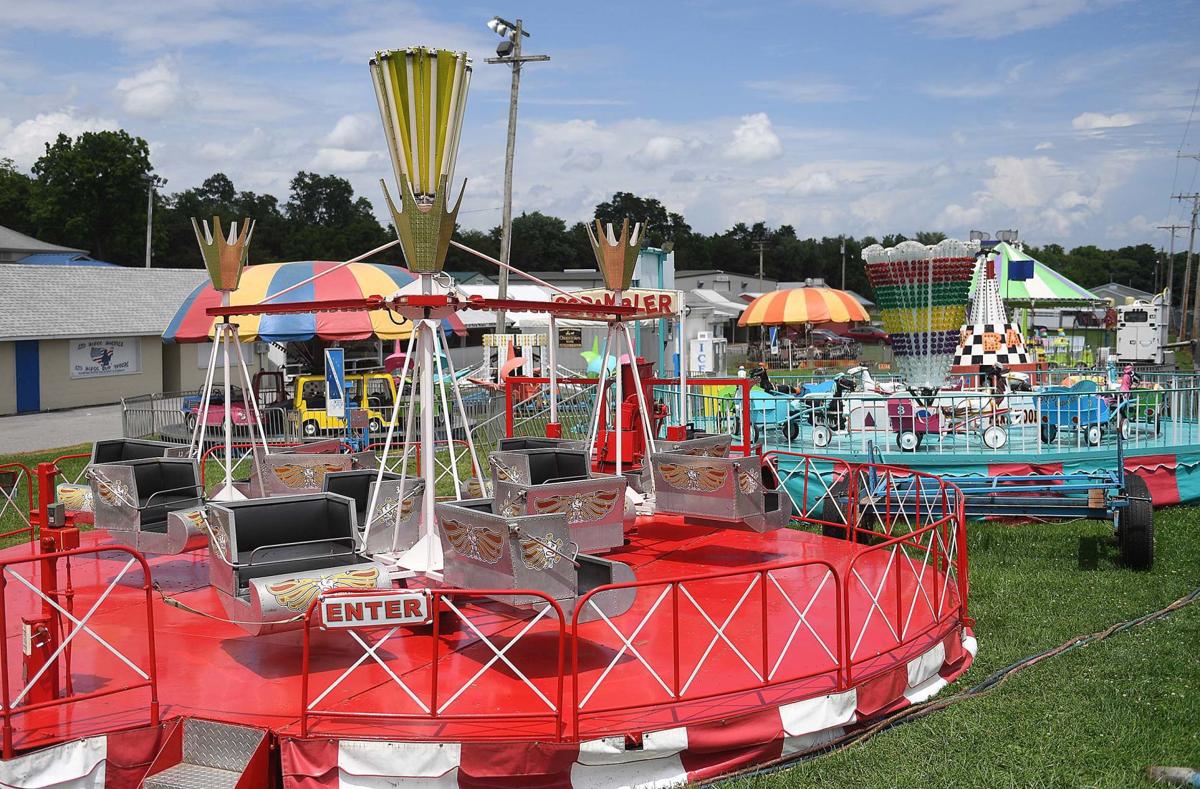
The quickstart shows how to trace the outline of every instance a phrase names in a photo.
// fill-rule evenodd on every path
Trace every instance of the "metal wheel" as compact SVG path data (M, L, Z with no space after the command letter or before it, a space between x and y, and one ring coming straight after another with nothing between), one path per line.
M304 422L302 429L305 437L313 437L319 434L319 427L316 421L312 420Z
M906 452L912 452L917 450L921 446L922 439L920 434L910 431L905 431L897 434L897 445L900 450Z
M1007 432L1003 427L996 425L991 425L983 431L982 440L986 447L997 450L1003 448L1007 442Z
M812 434L813 444L817 447L822 448L826 447L830 444L832 435L831 431L826 425L818 425L813 427Z
M368 429L370 433L377 434L381 432L383 428L383 424L381 420L377 418L371 418L368 422Z
M1132 438L1133 434L1133 429L1132 422L1127 418L1121 415L1118 419L1118 428L1120 435L1123 440L1128 440Z
M1153 508L1147 483L1140 477L1126 473L1125 493L1128 498L1128 505L1117 515L1117 534L1121 561L1126 567L1136 570L1148 570L1153 566L1154 556L1154 537Z
M1097 446L1102 442L1103 432L1099 425L1090 425L1086 428L1085 437L1087 444L1091 446Z
M184 418L185 426L189 432L194 431L197 421L197 415L194 413L187 413Z

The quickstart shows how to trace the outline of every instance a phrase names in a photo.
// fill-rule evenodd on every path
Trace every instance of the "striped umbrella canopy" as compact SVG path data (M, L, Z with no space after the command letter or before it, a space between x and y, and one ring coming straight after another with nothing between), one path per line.
M1104 301L1058 272L1005 242L995 245L996 279L1001 297L1007 305L1018 307L1089 306L1099 304ZM1026 279L1015 279L1010 276L1014 263L1023 262L1032 264L1033 276ZM975 270L971 288L973 293L978 291L983 269L982 265Z
M385 340L408 339L412 324L382 310L284 314L242 315L234 317L241 341L263 340L273 342L307 341L315 337L326 340L349 341L377 337ZM366 263L352 263L268 302L272 304L362 298L374 295L388 297L414 279L405 269L396 266ZM257 305L274 294L340 264L326 261L304 261L253 265L245 269L238 289L231 293L231 305ZM197 287L185 300L163 334L165 342L206 342L214 338L217 319L206 314L207 309L221 304L221 294L206 283ZM456 315L442 321L446 330L465 335L465 327Z
M745 309L738 321L738 326L771 326L829 322L842 323L869 320L867 312L855 298L845 291L821 287L805 287L768 293L754 299Z

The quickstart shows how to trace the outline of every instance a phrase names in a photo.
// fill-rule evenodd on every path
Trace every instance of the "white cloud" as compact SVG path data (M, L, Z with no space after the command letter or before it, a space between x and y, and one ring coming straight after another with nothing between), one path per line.
M330 147L351 150L364 150L377 148L384 143L384 137L378 117L360 113L343 115L337 122L332 130L325 138L324 142Z
M131 115L153 118L162 117L172 110L182 96L182 90L179 72L169 58L161 58L153 65L126 78L119 80L116 86L116 92L122 108Z
M98 117L78 117L74 108L67 108L60 111L41 114L14 124L10 119L0 117L0 157L12 158L20 167L29 168L45 151L45 143L54 141L60 132L73 138L85 132L117 129L121 127L115 120Z
M259 127L255 127L247 133L233 140L211 140L202 144L199 149L200 158L217 163L218 167L227 168L231 162L239 162L268 154L274 149L275 139L273 134Z
M1127 113L1115 113L1107 115L1102 113L1090 112L1085 112L1072 119L1072 127L1077 130L1094 130L1112 128L1120 128L1134 125L1139 122L1134 115Z
M311 161L309 167L319 172L330 172L337 174L348 172L362 171L373 168L383 157L375 151L363 151L332 147L323 147L318 150Z
M750 81L746 83L746 87L752 90L782 101L801 104L852 101L858 99L848 87L842 84L816 78L798 76L786 79Z
M936 35L990 39L999 38L1030 30L1053 26L1071 17L1104 4L1104 0L863 0L861 6L886 15L910 17L918 26Z
M966 233L980 223L984 216L984 209L978 205L964 206L954 203L947 205L938 216L934 223L936 227L952 234L956 233L965 237Z
M783 149L779 138L773 129L770 119L766 113L756 113L742 117L739 126L733 130L733 138L725 152L727 157L738 161L749 162L759 162L773 159L781 155Z
M924 85L920 88L921 92L929 96L936 98L965 99L987 98L996 96L1002 92L1004 88L1002 84L994 82L992 83L935 84Z
M685 155L693 155L703 148L703 143L695 139L684 139L680 137L667 135L656 135L649 138L643 146L630 157L635 161L650 166L656 166L677 160Z
M1034 149L1036 151L1040 151L1049 150L1054 148L1054 143L1049 141L1045 141L1037 144Z

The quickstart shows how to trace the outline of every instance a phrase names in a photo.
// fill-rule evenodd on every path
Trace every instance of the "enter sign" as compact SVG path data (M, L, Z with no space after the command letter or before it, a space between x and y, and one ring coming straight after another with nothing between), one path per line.
M424 624L430 621L429 612L429 597L422 592L385 594L333 596L323 598L321 602L321 615L324 626L332 628L341 628Z

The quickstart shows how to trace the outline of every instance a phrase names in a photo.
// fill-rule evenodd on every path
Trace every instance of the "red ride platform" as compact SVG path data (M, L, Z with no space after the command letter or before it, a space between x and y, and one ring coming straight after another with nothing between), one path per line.
M634 606L620 617L577 623L550 608L539 617L461 592L443 591L436 626L358 631L310 629L311 655L306 677L302 630L252 637L230 622L208 580L207 553L148 558L155 590L148 611L141 567L129 552L107 551L70 557L70 611L88 627L72 636L69 671L74 695L114 690L143 681L139 671L156 679L162 717L195 717L268 729L280 744L285 786L334 786L360 771L431 779L428 747L461 776L552 774L579 786L666 776L693 779L771 758L928 696L966 669L975 650L965 609L965 557L959 553L959 519L947 518L889 541L863 545L787 528L766 534L695 526L660 517L642 518L626 546L608 555L633 567L638 587ZM145 688L12 715L14 746L18 752L137 727L153 742L158 728L149 726L150 689ZM43 603L14 573L39 588L41 563L9 564L4 573L8 700L21 690L22 620L39 614ZM34 556L32 546L0 550L0 563ZM103 532L83 534L84 549L104 546ZM58 589L66 590L66 560L59 560ZM452 743L452 752L422 742Z

